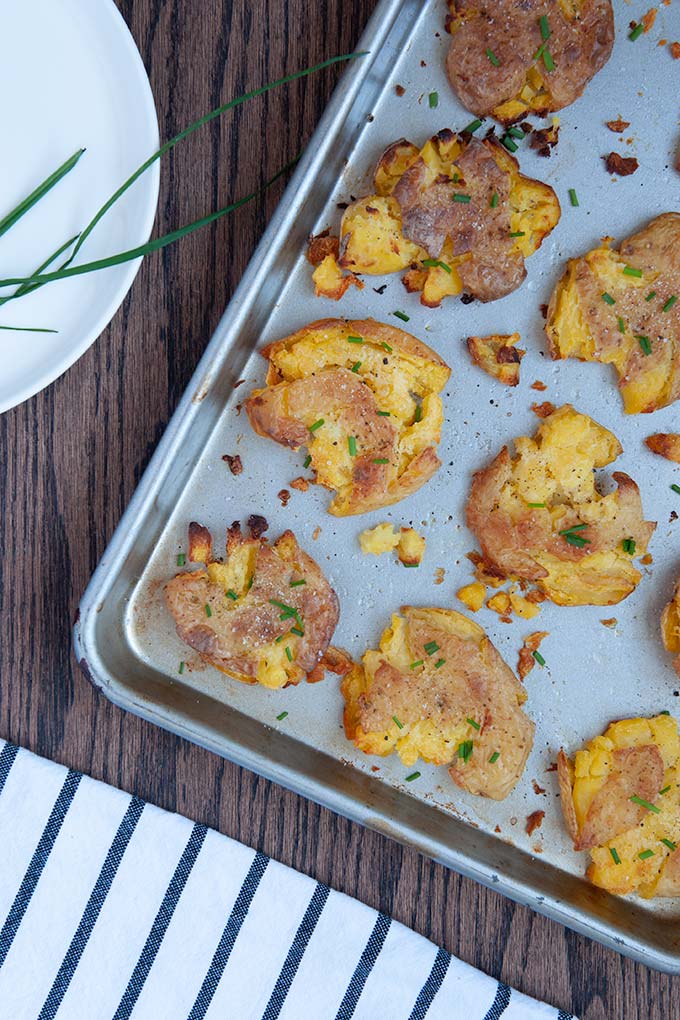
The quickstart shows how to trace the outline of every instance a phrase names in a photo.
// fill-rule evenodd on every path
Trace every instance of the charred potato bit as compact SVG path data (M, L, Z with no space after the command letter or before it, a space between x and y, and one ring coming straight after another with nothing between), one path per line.
M467 339L467 346L470 354L475 363L488 374L497 379L506 386L517 386L520 378L520 362L526 352L516 346L520 339L518 332L510 335L495 335L484 337L472 336Z
M343 680L342 689L345 700L344 720L346 735L364 753L384 756L396 751L404 765L411 766L419 759L439 765L448 765L452 780L465 791L499 800L507 796L520 778L533 741L534 725L520 708L526 699L525 690L478 625L454 610L402 607L403 616L395 614L381 638L379 650L370 650Z
M526 637L520 650L518 658L518 673L520 680L524 680L538 662L537 656L533 653L537 653L541 643L550 633L538 631L531 634Z
M189 527L189 559L204 565L204 569L180 573L165 585L166 603L174 619L179 637L197 652L204 661L237 680L274 689L297 684L305 678L311 682L322 677L329 644L339 617L339 605L336 595L316 563L298 545L293 533L287 530L271 546L256 532L246 539L236 521L227 532L227 562L213 559L211 536L207 529L195 523Z
M579 97L587 84L609 59L614 41L614 19L610 0L498 0L485 5L467 0L448 0L450 14L446 24L452 38L447 60L447 72L451 85L463 104L479 116L491 115L507 125L531 114L544 115L569 105Z
M670 433L669 434L659 433L646 438L645 443L650 451L667 459L676 463L680 463L680 434Z
M554 359L573 358L613 365L617 372L625 411L630 414L650 412L674 402L680 395L680 228L680 213L667 213L656 218L637 234L622 242L619 249L610 248L607 241L583 257L571 260L550 301L546 330L551 354Z
M661 628L663 643L666 650L675 656L673 664L675 670L680 676L680 581L676 586L673 597L663 611L661 621Z
M524 259L534 253L559 220L560 205L552 188L521 174L517 162L493 136L482 141L444 129L421 148L403 139L389 147L379 160L374 179L375 194L351 203L343 215L337 272L382 275L408 269L403 281L408 290L421 292L421 304L437 308L444 297L465 291L483 301L494 300L518 288L526 274ZM314 274L317 292L333 298L337 296L337 277L333 275L327 288L320 276L324 262Z
M680 846L680 739L676 720L666 713L655 717L628 719L612 723L603 735L594 738L570 761L562 750L558 758L558 773L563 816L576 850L590 850L592 862L587 875L595 885L620 895L636 892L645 897L680 895Z
M401 527L398 533L395 533L393 524L383 523L360 533L359 540L362 552L366 555L370 554L379 555L396 549L400 561L407 566L418 566L422 561L426 543L424 538L411 528Z
M491 464L474 475L467 507L467 523L479 540L487 570L508 579L531 581L557 605L610 605L619 602L634 590L641 577L631 560L644 554L655 525L644 520L638 486L626 473L614 472L617 490L605 496L596 489L593 471L609 464L622 452L616 436L567 404L543 420L534 437L516 438L514 458L505 446Z
M441 466L436 451L444 415L439 393L449 379L450 369L434 351L403 330L370 320L349 321L332 318L312 323L296 333L263 349L262 353L269 363L266 388L254 391L245 404L253 430L295 450L306 444L317 483L337 492L328 511L339 516L362 513L395 503L419 489Z

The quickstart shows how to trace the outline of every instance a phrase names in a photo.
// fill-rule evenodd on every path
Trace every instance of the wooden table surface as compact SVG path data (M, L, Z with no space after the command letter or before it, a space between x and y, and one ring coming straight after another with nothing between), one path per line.
M128 298L105 333L62 379L20 407L0 417L2 515L0 735L29 748L215 828L393 916L475 966L587 1020L665 1020L679 1015L680 981L647 970L422 857L113 707L82 676L71 653L71 627L78 601L244 269L283 189L276 185L265 199L145 262ZM353 48L377 0L116 0L141 50L157 103L162 139L168 138L198 116L234 96L287 73ZM187 142L164 164L157 227L162 233L239 197L292 158L311 135L339 75L331 69L248 105Z

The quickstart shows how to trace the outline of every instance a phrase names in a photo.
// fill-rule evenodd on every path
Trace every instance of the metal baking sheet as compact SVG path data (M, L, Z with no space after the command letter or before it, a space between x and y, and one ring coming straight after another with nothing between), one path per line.
M572 750L618 717L680 709L680 684L659 641L658 618L680 564L679 529L668 521L679 500L670 487L676 469L647 452L641 440L652 431L673 431L678 405L648 416L625 417L612 375L605 367L547 359L539 306L547 300L568 256L588 251L602 235L626 236L656 214L678 207L680 176L672 168L678 126L674 82L677 66L656 40L680 38L679 8L661 6L654 31L633 43L627 39L628 20L645 12L645 3L617 3L617 40L612 58L579 101L560 113L560 143L549 160L521 145L522 170L553 184L562 202L562 221L528 264L528 278L518 292L486 306L447 299L440 309L428 310L404 290L399 277L367 278L363 292L352 288L340 304L315 298L304 253L307 235L339 224L338 204L367 191L372 167L385 146L402 135L421 143L440 128L462 129L471 119L452 94L442 70L447 44L444 0L381 0L359 46L370 54L349 66L282 202L208 348L83 599L75 636L77 656L95 684L117 704L407 845L651 966L680 974L680 903L613 898L585 881L586 855L573 853L560 819L555 773L548 770L560 745ZM541 647L547 664L527 677L528 711L538 724L534 749L516 791L501 804L467 795L453 785L445 769L419 764L422 778L409 784L399 758L376 759L356 752L343 736L338 679L275 692L239 684L202 665L178 639L162 601L162 584L174 573L177 553L186 549L187 523L198 519L220 537L230 521L263 513L274 537L290 527L326 572L341 599L342 615L334 641L357 656L376 644L390 614L403 603L461 608L454 592L472 577L466 553L476 545L463 523L470 474L516 435L534 432L538 422L529 407L535 399L572 403L616 432L625 449L615 467L629 472L641 486L647 516L660 522L650 547L654 560L635 593L615 608L543 606L539 619L505 625L486 608L475 616L513 668L524 635L538 628L551 632ZM301 472L303 458L253 434L238 402L264 378L264 363L256 349L316 318L370 316L399 325L394 310L409 314L408 329L439 351L453 368L445 400L441 471L419 493L386 510L341 520L327 514L328 493L315 487L282 505L276 494ZM518 331L527 350L518 389L505 389L471 364L463 343L467 334ZM383 520L413 525L428 538L421 569L407 573L392 556L364 557L359 551L358 532ZM633 177L611 179L600 160L611 148L637 157L641 166ZM632 123L621 143L603 123L620 115ZM545 809L545 822L531 837L525 833L526 815ZM233 478L221 457L239 452L244 472ZM536 378L548 384L544 396L529 387ZM570 187L580 196L578 209L569 204ZM614 615L618 626L608 630L600 620ZM443 584L433 583L439 567L446 568ZM439 105L432 110L427 96L439 93Z

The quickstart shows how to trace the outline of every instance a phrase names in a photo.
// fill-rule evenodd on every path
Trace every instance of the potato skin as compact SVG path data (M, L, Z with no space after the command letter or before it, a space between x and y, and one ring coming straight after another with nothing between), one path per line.
M680 843L680 739L677 721L670 716L660 715L652 718L623 719L611 724L602 736L595 737L570 760L562 749L558 756L558 777L563 817L576 851L589 850L592 858L587 877L595 884L621 896L635 891L645 897L680 895L680 873L676 848Z
M339 603L336 595L314 560L300 548L292 532L286 531L270 546L263 537L244 537L236 521L228 531L227 563L212 559L212 540L207 529L195 523L190 524L190 554L204 564L205 569L182 572L166 583L164 591L166 603L174 619L179 637L199 654L204 661L237 680L277 688L316 678L339 618ZM274 602L290 607L296 612L282 620L282 608ZM291 581L303 578L306 584L291 587ZM292 634L292 625L304 630L303 635ZM285 641L277 641L284 634Z
M339 273L379 275L407 270L402 280L408 292L421 292L421 304L437 308L445 297L458 295L465 290L482 301L494 300L516 289L526 276L525 259L535 252L560 218L560 205L551 187L521 174L516 160L492 135L482 140L443 129L420 148L403 138L389 146L378 162L374 177L375 193L352 202L342 216L339 250L333 273L329 273L330 254L313 274L317 293L337 300ZM324 251L329 247L329 239L324 238Z
M674 433L657 433L646 438L645 443L650 451L675 463L680 463L680 434Z
M480 116L493 116L507 125L530 114L545 115L567 106L579 97L590 80L609 60L614 40L614 21L611 0L577 0L569 5L541 0L497 0L485 6L465 0L448 0L450 13L446 26L452 37L446 64L448 77L453 89L466 107ZM548 46L555 65L554 70L548 72L542 59L535 59L543 43L539 22L542 15L547 16L550 32ZM487 49L495 55L498 67L487 57Z
M618 249L611 248L608 241L579 258L571 259L550 300L545 328L551 356L555 359L573 358L613 365L619 377L619 387L627 414L648 413L672 403L680 397L680 302L671 299L680 293L680 213L666 213L655 218L643 229L621 243Z
M558 605L610 605L620 601L633 591L641 577L621 543L626 539L634 540L636 557L644 554L655 525L644 520L638 487L629 476L619 471L612 474L618 490L603 497L594 486L593 469L609 464L622 450L613 434L567 404L544 419L533 438L521 437L515 441L516 454L513 458L505 446L491 464L474 474L467 506L467 523L480 542L486 570L502 578L532 581ZM576 541L572 543L561 533L576 527Z
M255 390L244 403L251 425L257 433L293 449L307 445L316 482L337 493L328 510L338 516L357 514L393 504L419 489L441 466L435 449L440 437L443 415L439 393L450 377L449 367L433 350L405 331L370 320L325 319L312 323L293 335L266 346L262 353L269 363L266 388Z
M419 757L428 762L448 765L452 780L467 792L500 800L507 796L520 778L533 741L534 725L521 709L527 693L478 625L454 610L402 607L402 616L394 615L390 626L382 635L379 650L369 650L341 683L345 704L344 720L346 736L367 754L387 755L396 750L404 764L413 766ZM469 756L461 755L461 747L471 742Z

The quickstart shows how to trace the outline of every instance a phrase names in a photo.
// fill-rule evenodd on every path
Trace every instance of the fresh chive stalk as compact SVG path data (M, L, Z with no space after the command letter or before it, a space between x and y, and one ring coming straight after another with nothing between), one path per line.
M50 175L32 192L0 220L0 237L6 233L13 226L75 167L86 149L82 148L77 151Z

